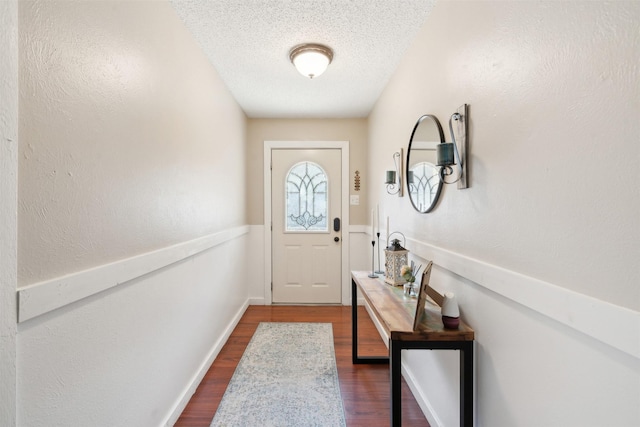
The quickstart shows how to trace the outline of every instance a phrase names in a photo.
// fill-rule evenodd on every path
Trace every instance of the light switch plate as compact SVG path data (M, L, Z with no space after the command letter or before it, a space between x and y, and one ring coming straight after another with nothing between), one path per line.
M359 205L359 195L350 195L350 205Z

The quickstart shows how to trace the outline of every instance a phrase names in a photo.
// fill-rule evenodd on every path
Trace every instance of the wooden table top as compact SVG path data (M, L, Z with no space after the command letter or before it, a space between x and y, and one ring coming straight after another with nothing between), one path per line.
M384 282L384 277L372 278L367 277L370 272L353 271L352 276L366 301L386 330L387 334L394 340L421 341L469 341L474 340L474 330L461 321L458 329L445 329L442 323L439 302L441 305L443 297L433 289L429 287L428 292L429 297L426 302L425 309L426 316L422 317L417 331L413 331L413 323L417 302L416 298L404 297L403 286L395 287Z

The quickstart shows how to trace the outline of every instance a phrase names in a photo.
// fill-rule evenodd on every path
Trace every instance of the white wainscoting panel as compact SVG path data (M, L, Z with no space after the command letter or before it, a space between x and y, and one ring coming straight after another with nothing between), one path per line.
M434 246L406 235L406 246L412 254L426 260L431 260L436 265L473 282L500 295L607 344L636 358L640 358L640 312L635 311L622 307L537 279ZM386 230L381 230L381 245L386 246ZM370 227L363 226L363 231L370 244ZM362 246L354 245L352 252L362 250Z
M74 302L142 276L248 233L249 226L243 225L186 242L143 254L90 269L23 287L18 289L18 321L23 322Z
M520 304L635 357L640 359L640 313L537 279L465 256L407 237L407 246L415 255L428 260L432 260L435 264Z
M189 402L196 390L202 380L213 363L242 317L249 305L248 299L225 329L224 332L213 345L209 353L192 379L183 392L179 396L173 408L170 412L163 424L168 427L173 426L177 421Z

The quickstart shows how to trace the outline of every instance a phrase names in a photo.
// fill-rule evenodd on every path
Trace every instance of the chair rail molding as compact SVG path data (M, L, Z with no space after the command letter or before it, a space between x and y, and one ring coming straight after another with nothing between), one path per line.
M23 287L18 289L18 322L23 322L113 287L120 285L147 274L249 233L249 225L242 225L178 244L132 257Z
M437 265L496 293L632 356L640 360L640 312L616 305L513 271L453 252L407 236L407 248L419 257L433 261Z

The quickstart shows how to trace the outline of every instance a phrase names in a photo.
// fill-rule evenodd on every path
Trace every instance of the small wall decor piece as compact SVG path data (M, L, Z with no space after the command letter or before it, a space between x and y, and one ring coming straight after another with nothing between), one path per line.
M441 309L442 319L443 324L445 328L450 329L457 329L459 325L459 308L455 296L456 295L452 292L445 293Z
M360 174L358 170L355 171L354 184L354 191L360 191Z

